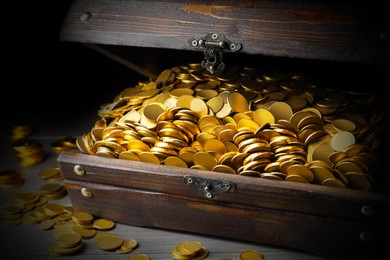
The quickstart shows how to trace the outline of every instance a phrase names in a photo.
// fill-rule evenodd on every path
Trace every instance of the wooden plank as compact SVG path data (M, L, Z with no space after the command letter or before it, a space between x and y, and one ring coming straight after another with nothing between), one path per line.
M161 48L188 50L192 49L187 40L193 38L200 38L211 32L225 35L230 41L243 43L242 53L301 58L376 63L387 62L389 57L389 48L387 42L388 26L383 13L382 2L348 1L309 1L218 1L211 2L182 0L178 1L125 1L103 0L97 1L79 0L74 2L64 21L60 35L60 40L88 43Z
M203 198L195 187L184 184L183 177L187 175L212 180L232 181L236 186L235 191L222 194L212 200L239 205L246 205L311 214L354 220L366 223L387 223L390 210L390 197L379 193L337 188L311 184L305 184L283 181L268 180L254 177L219 173L208 171L194 170L178 167L167 166L113 158L107 158L84 154L77 151L64 151L58 158L59 165L66 179L76 180L94 183L107 184L120 187L126 187L147 190L151 192L159 192L176 195ZM80 165L86 174L82 176L75 174L74 165ZM376 212L368 216L361 211L364 206L368 206Z
M114 219L119 222L136 226L144 226L199 233L211 235L293 248L303 250L325 257L340 259L344 257L373 257L373 252L377 253L384 252L383 242L375 239L376 243L362 241L359 235L365 230L372 230L372 236L380 238L387 234L383 227L359 224L352 221L334 219L322 216L296 213L285 211L222 203L213 203L198 199L143 190L138 190L120 187L67 180L65 183L75 209L88 211L94 215ZM88 198L83 197L80 192L81 188L86 188L92 192L92 197Z

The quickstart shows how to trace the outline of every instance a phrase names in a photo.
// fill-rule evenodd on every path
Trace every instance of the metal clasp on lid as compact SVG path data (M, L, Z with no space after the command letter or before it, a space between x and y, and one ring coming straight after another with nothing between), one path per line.
M235 52L241 49L242 45L239 43L234 43L229 40L222 34L210 33L203 37L197 40L193 38L189 40L189 44L193 47L201 48L205 48L204 53L205 57L201 64L203 68L204 68L208 71L213 74L220 72L224 70L225 66L224 62L222 62L223 51L230 51Z
M208 199L212 199L223 193L229 192L233 192L235 189L235 184L232 182L228 181L216 180L212 180L198 177L188 176L188 175L184 177L184 183L188 185L194 186L199 192L202 196Z

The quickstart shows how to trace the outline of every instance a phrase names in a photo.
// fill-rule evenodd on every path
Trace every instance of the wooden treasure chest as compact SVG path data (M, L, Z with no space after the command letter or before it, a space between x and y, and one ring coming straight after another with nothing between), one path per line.
M140 73L146 78L120 92L115 98L96 110L100 118L88 132L77 138L78 149L63 151L57 158L68 193L75 208L125 224L192 232L297 249L334 259L369 258L385 252L390 216L389 179L384 160L388 145L384 135L387 129L386 84L385 76L389 68L389 40L383 4L378 1L254 1L150 1L78 0L73 2L65 18L60 35L60 40L82 43ZM147 68L140 52L153 57L158 73ZM140 66L128 59L132 55L138 58Z

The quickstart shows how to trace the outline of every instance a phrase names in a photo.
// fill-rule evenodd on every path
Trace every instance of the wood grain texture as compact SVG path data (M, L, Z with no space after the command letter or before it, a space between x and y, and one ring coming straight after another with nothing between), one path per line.
M267 180L259 178L196 170L88 155L73 151L63 151L58 158L59 166L65 178L68 192L74 206L97 215L108 216L122 223L138 226L145 226L192 232L246 240L253 242L264 243L304 250L327 257L342 257L354 255L363 256L380 250L381 240L389 230L388 224L390 203L390 198L382 194L314 185ZM182 181L186 175L214 180L232 181L236 186L236 190L213 199L202 197L197 190ZM361 241L359 235L366 231L376 238L374 243ZM369 205L376 213L370 216L362 214L361 210L364 205ZM81 176L74 173L73 169L75 165L80 165L86 172ZM94 195L90 198L82 197L81 188L87 188ZM334 243L330 246L332 239Z
M200 38L211 32L224 34L230 41L243 43L242 53L299 58L376 63L387 62L389 57L388 26L380 1L374 3L363 1L234 1L151 1L79 0L74 2L64 21L60 35L60 40L88 43L188 50L192 49L188 42L191 38ZM84 14L89 14L91 19L81 22L80 17Z
M322 256L337 259L344 259L348 256L367 257L383 250L380 241L373 243L362 242L359 237L361 230L371 230L378 233L381 227L344 220L335 219L316 215L294 213L286 211L216 202L211 202L196 198L146 191L114 186L67 180L65 183L74 208L87 211L94 215L113 219L121 223L137 226L151 227L198 233L253 242L275 245L302 250ZM92 197L88 198L83 197L80 193L80 188L86 188L92 192Z
M384 194L348 189L340 189L318 185L306 184L283 181L276 181L259 178L183 168L163 165L157 165L135 161L107 158L84 154L77 151L65 151L59 155L58 161L64 176L68 179L85 181L94 183L133 188L182 196L187 196L203 198L195 187L186 185L183 180L184 176L200 177L205 179L231 181L236 185L235 191L222 194L212 200L231 204L256 206L260 207L326 216L371 223L384 222L390 218L390 196ZM360 210L365 205L372 207L376 213L369 217L363 215ZM81 165L86 172L82 177L73 172L74 165Z

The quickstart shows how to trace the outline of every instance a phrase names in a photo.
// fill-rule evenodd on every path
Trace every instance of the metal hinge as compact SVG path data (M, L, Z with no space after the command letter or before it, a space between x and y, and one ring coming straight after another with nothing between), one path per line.
M208 71L213 74L220 72L224 70L225 66L224 62L222 62L223 51L228 51L235 52L241 49L242 45L239 43L234 43L229 40L222 34L210 33L203 37L197 40L195 39L190 39L189 43L192 47L201 48L205 48L204 52L205 58L201 63L202 67Z

